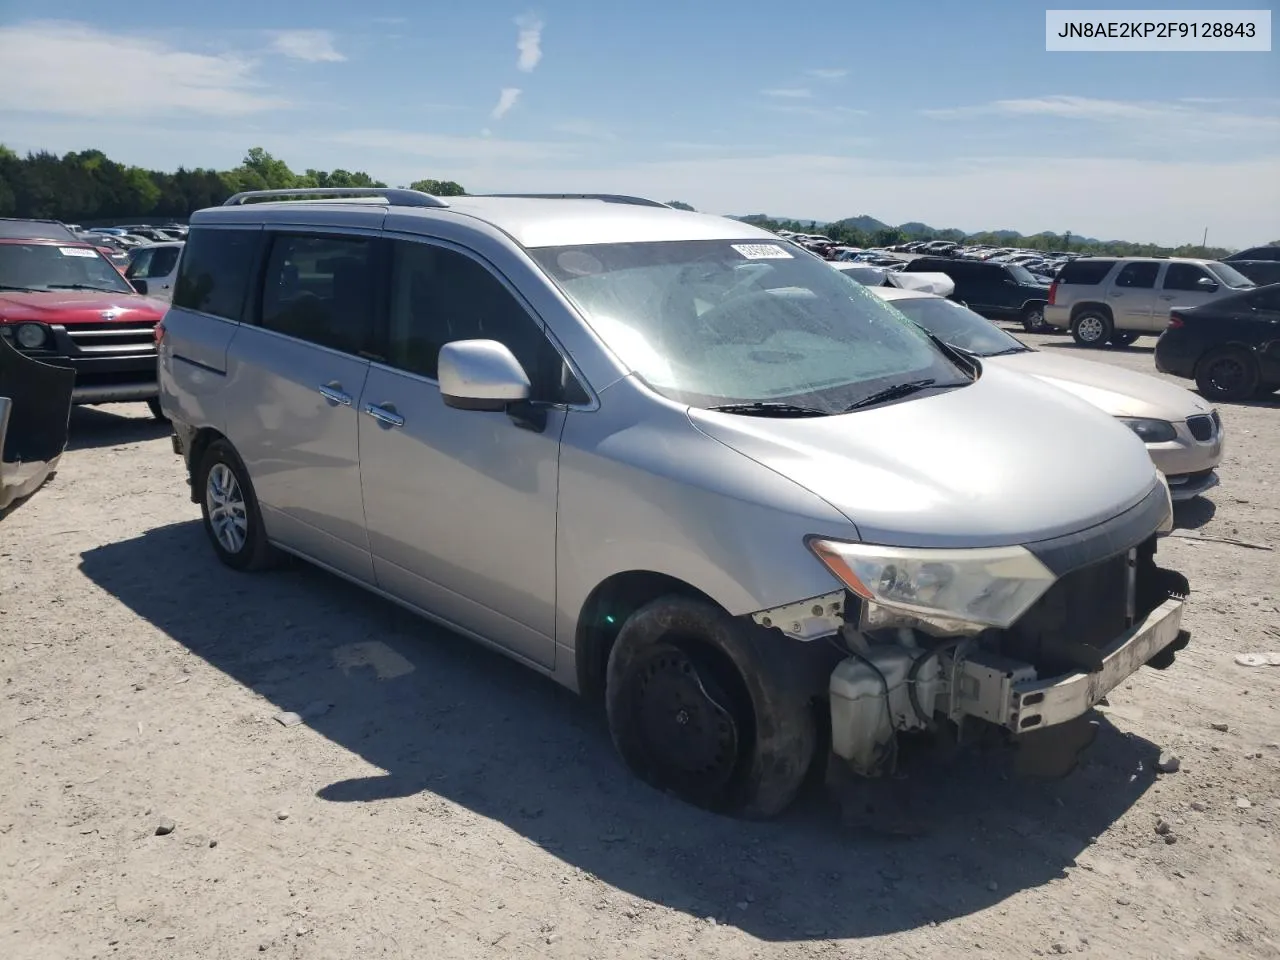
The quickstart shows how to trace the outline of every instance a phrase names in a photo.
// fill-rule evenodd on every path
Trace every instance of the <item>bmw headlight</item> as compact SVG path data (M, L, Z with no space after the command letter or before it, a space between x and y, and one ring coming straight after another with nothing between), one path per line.
M15 336L17 344L26 349L36 349L43 346L46 340L46 329L42 323L23 323L16 327Z
M1176 439L1176 430L1170 422L1156 419L1119 417L1119 420L1127 426L1142 439L1144 443L1152 443L1167 442Z
M911 614L1002 628L1012 625L1053 583L1057 577L1022 546L967 549L927 549L888 547L814 538L807 545L839 581L864 601Z

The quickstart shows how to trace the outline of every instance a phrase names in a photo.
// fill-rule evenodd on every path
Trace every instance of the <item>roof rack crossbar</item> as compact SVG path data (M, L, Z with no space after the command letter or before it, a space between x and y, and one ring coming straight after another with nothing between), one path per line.
M347 197L383 197L389 204L402 206L443 208L450 206L444 200L421 191L399 188L353 187L330 188L320 187L277 189L245 191L233 195L224 202L223 206L236 206L260 200L302 197L324 198L331 197L337 200Z
M497 193L482 195L487 197L506 198L552 199L576 199L597 200L602 202L666 208L671 209L669 204L664 203L645 198L618 194L574 193Z

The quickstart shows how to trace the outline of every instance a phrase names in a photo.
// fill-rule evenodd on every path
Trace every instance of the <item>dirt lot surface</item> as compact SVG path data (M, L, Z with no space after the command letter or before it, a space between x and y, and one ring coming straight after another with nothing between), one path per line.
M1160 560L1189 576L1191 645L1168 671L1145 670L1112 694L1094 743L1071 776L1053 782L1007 779L987 761L945 773L905 772L929 828L924 836L899 840L844 826L816 784L781 821L750 825L700 813L642 787L618 763L601 717L549 682L305 565L257 576L232 573L214 559L164 430L133 405L75 412L71 447L55 480L0 522L0 956L10 960L74 958L387 957L745 958L754 957L1280 957L1280 667L1241 667L1236 654L1280 649L1280 403L1223 408L1229 446L1219 489L1179 510L1180 535L1163 542ZM1087 356L1150 372L1150 340L1135 349ZM1180 771L1161 775L1153 767L1162 748L1178 755ZM1077 352L1063 337L1028 337L1050 349ZM290 727L273 719L284 710L307 718Z

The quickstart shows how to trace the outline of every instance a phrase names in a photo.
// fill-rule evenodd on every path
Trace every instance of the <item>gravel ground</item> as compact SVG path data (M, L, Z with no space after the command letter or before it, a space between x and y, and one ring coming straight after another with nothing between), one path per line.
M1021 957L1062 954L1104 957L1280 957L1280 667L1237 666L1236 653L1280 650L1280 553L1211 538L1280 549L1280 402L1223 408L1229 443L1220 488L1178 510L1179 535L1163 542L1161 561L1189 576L1191 645L1168 671L1145 670L1113 693L1083 763L1062 781L1011 779L986 760L946 770L908 769L905 782L930 827L924 837L891 840L843 825L816 784L781 821L745 824L697 812L638 785L617 762L601 717L546 680L302 564L261 576L236 575L215 562L165 434L137 405L75 411L71 446L54 481L0 521L0 955L10 960L73 958L372 957ZM1086 356L1151 372L1150 345ZM1162 748L1177 754L1182 769L1163 775L1153 767ZM1047 349L1077 352L1063 337L1035 337ZM290 727L273 719L284 710L305 717Z

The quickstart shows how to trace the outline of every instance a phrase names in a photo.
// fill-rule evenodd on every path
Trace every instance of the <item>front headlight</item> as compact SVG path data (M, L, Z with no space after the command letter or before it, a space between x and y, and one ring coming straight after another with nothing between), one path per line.
M22 323L17 326L15 335L18 345L26 349L36 349L44 345L46 338L46 330L43 324L37 323Z
M847 588L865 601L925 616L940 616L969 623L1004 628L1014 623L1057 579L1036 557L1022 546L968 549L924 549L877 546L814 538L807 543L812 551Z
M1176 439L1176 430L1170 422L1156 419L1119 417L1118 419L1132 430L1146 443L1152 443L1167 442Z

